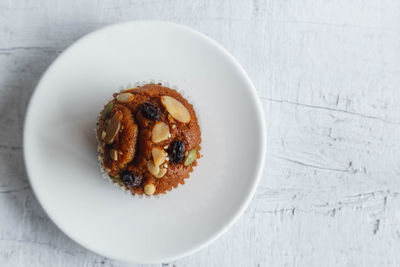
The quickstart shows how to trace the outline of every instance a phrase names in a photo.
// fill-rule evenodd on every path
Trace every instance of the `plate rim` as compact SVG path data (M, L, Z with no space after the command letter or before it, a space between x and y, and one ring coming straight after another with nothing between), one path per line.
M113 23L90 32L80 37L62 51L52 62L43 73L31 95L25 114L23 129L23 159L28 180L36 199L46 214L58 229L74 242L94 253L111 259L133 263L146 264L152 264L177 260L186 257L199 251L210 245L224 234L236 223L250 203L254 196L260 181L265 164L267 148L267 133L264 112L255 87L247 73L234 56L226 49L215 40L203 33L188 26L164 20L132 20L117 23ZM217 230L217 233L211 236L204 242L197 244L192 248L180 253L175 254L170 256L153 260L142 261L133 261L127 258L119 258L107 252L96 249L89 244L72 236L71 234L63 229L53 215L47 209L43 199L41 199L34 184L30 170L30 166L25 145L29 143L28 138L27 125L30 119L31 110L33 109L33 104L41 85L59 60L66 56L73 48L91 36L115 27L116 28L129 24L133 25L138 24L162 24L167 25L181 29L197 36L206 41L220 52L223 53L238 70L245 80L252 99L256 107L257 122L260 127L260 142L259 159L256 166L256 172L254 181L247 195L238 208L235 213L222 228Z

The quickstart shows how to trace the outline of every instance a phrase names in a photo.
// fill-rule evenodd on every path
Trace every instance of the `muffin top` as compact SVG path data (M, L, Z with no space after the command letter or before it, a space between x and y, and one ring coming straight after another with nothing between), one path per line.
M170 88L155 84L148 84L143 86L126 90L120 93L114 94L112 100L106 104L100 115L97 128L97 134L102 161L102 165L113 181L128 189L134 194L156 195L161 193L165 193L173 188L185 183L184 179L188 178L200 155L201 134L196 114L191 104L178 92Z

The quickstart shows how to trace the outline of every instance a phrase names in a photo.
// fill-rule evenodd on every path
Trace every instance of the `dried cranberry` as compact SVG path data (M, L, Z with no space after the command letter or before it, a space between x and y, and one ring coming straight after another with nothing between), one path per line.
M141 176L134 172L126 171L122 173L121 178L122 182L128 187L131 188L135 188L139 187L142 183L142 176Z
M173 163L181 163L184 157L185 147L185 145L183 141L175 141L173 142L172 142L170 147L169 152L170 161Z
M154 105L156 104L149 102L147 102L140 105L140 110L143 116L151 120L157 121L160 120L161 114L161 112L157 105Z

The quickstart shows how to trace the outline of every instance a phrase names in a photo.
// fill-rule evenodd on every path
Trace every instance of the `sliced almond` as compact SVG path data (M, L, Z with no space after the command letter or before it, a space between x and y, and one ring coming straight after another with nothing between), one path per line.
M164 106L172 117L177 120L184 123L188 123L191 119L191 117L189 112L185 106L180 102L174 98L169 96L161 96L161 101Z
M159 178L161 178L166 174L167 170L166 168L160 168L160 170L158 174L154 175L154 177Z
M154 194L156 189L154 185L152 184L147 184L144 186L144 190L145 194L149 196Z
M153 160L155 165L160 166L165 161L166 157L166 153L163 148L157 146L152 148L152 152Z
M110 157L115 161L119 160L118 159L118 154L117 150L113 149L110 151Z
M154 176L159 174L158 173L160 172L160 169L158 165L155 165L153 161L152 160L148 160L150 161L147 161L147 167L148 171Z
M154 126L152 130L152 141L155 143L157 143L167 139L170 134L169 126L166 123L162 122L157 122Z
M102 131L101 137L103 141L106 135L106 132L104 131Z
M134 95L130 93L121 93L116 96L116 100L121 103L128 103L132 101L134 97Z
M121 125L122 113L121 111L117 111L111 118L107 126L106 130L106 134L104 140L106 144L110 144L113 143L114 140L120 129Z

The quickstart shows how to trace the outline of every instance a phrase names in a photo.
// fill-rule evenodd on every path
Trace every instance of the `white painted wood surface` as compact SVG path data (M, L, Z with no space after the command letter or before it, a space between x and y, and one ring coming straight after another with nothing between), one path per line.
M218 41L238 59L255 83L265 111L268 130L268 157L260 187L246 212L232 229L209 247L196 254L177 261L156 266L400 266L400 2L394 0L288 1L211 1L159 0L143 1L111 0L107 1L57 0L0 0L0 7L0 255L0 266L131 266L92 253L74 243L55 227L38 204L28 184L22 157L22 128L27 103L40 76L61 51L82 35L109 24L134 19L163 19L185 24L203 32Z

